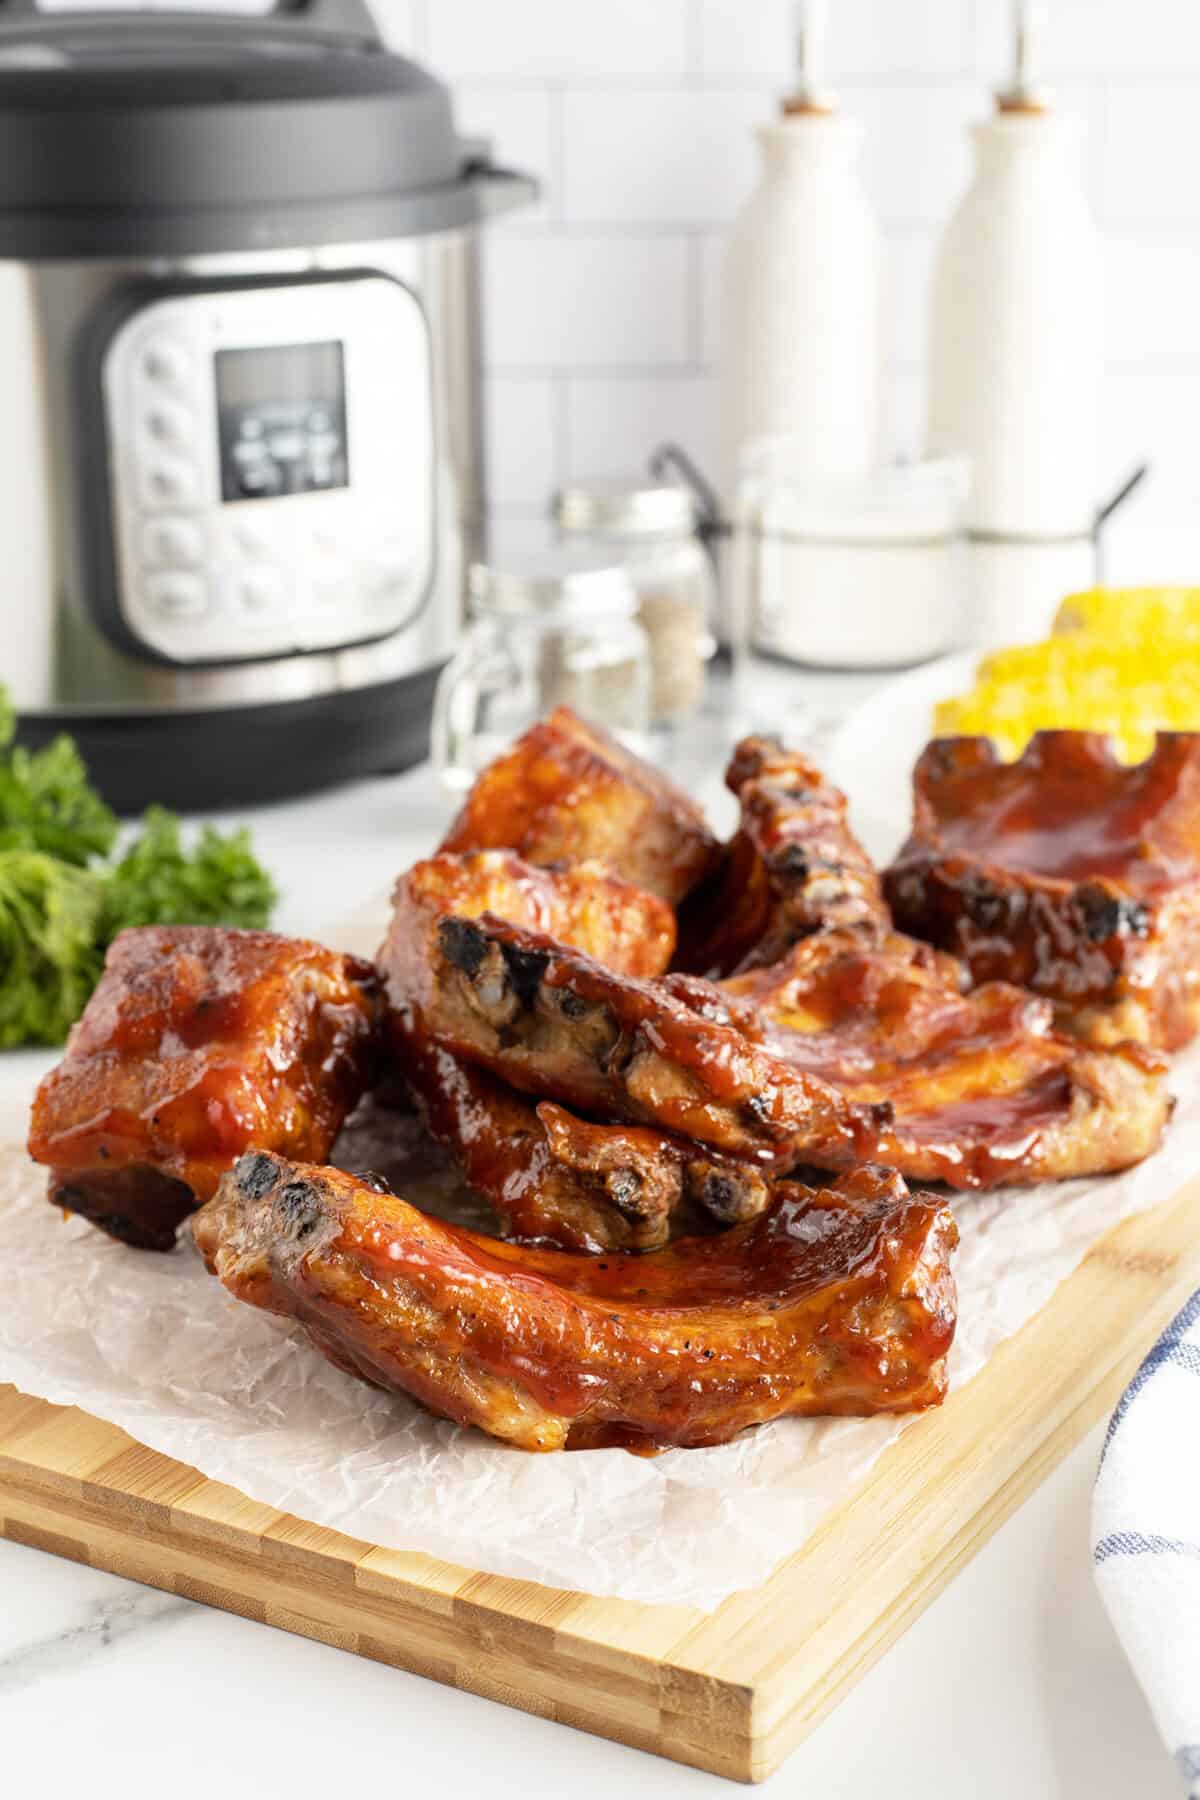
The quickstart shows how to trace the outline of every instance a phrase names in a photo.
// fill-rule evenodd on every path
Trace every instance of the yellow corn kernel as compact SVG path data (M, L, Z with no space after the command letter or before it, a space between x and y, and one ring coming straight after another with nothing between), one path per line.
M1084 631L1112 636L1167 635L1200 636L1200 587L1152 587L1119 589L1094 589L1067 596L1060 605L1052 627L1056 634Z
M1200 589L1097 590L1069 597L1058 610L1054 636L1044 642L996 651L980 660L972 691L937 705L933 727L939 735L983 735L991 737L1006 758L1019 755L1035 731L1052 728L1103 732L1112 738L1116 752L1124 761L1139 761L1152 751L1156 730L1200 730Z

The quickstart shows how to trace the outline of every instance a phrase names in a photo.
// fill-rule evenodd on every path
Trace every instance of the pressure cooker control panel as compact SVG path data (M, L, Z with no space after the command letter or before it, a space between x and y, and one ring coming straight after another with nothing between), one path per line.
M154 654L186 665L263 658L348 645L395 632L417 615L431 588L434 551L434 458L430 352L426 320L413 293L385 275L331 276L304 281L175 292L137 308L114 330L103 351L101 381L106 430L116 601L122 627Z

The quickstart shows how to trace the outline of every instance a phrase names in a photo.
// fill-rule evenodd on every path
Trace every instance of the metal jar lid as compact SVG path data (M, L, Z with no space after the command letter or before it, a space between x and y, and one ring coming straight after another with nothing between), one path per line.
M695 530L697 519L695 499L691 490L683 484L634 480L594 479L568 486L557 493L553 502L553 520L561 531L633 537L689 534Z
M606 560L564 548L550 548L492 564L475 563L470 569L468 581L469 610L473 616L496 616L582 625L595 621L633 618L638 608L638 593L627 570Z
M477 144L458 137L448 90L425 69L385 49L363 0L280 0L265 16L213 12L119 11L119 0L76 10L43 10L35 0L0 0L0 257L26 259L196 255L374 241L464 227L535 194L535 184L490 168Z

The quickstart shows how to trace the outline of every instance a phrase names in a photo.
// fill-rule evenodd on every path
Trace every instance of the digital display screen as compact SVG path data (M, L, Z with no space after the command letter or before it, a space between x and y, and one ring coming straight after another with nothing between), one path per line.
M224 502L262 499L344 487L349 484L343 346L338 340L302 345L268 346L216 351L215 359L222 493Z

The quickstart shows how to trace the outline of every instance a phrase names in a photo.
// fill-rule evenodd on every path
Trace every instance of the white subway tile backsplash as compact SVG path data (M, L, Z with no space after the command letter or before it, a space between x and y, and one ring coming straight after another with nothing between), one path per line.
M1055 0L1044 9L1041 63L1049 80L1064 75L1176 75L1200 71L1200 9L1190 0L1124 0ZM1006 79L1012 59L1010 8L1003 0L986 0L977 6L977 65L996 84Z
M558 0L428 0L428 53L438 70L453 77L500 76L528 81L568 77L587 79L614 75L651 76L683 73L688 60L688 0Z
M1200 564L1200 524L1158 520L1144 521L1131 519L1127 522L1119 518L1105 534L1102 559L1102 579L1112 586L1173 585L1195 585Z
M766 91L753 88L645 89L598 88L569 91L564 97L563 128L565 216L569 223L710 224L730 220L751 189L759 166L753 127L769 114Z
M970 0L839 0L830 9L828 58L830 82L865 76L899 77L953 74L969 69L974 49ZM716 78L747 75L770 77L781 92L791 84L794 65L795 0L699 0L701 66L705 74Z
M1200 238L1176 239L1138 235L1122 236L1111 234L1106 244L1104 289L1109 363L1126 367L1149 362L1195 358L1200 350Z
M488 383L486 423L488 488L492 503L498 507L542 507L556 480L558 461L556 437L557 391L553 377L493 375Z
M754 76L772 80L780 93L791 84L794 65L793 30L794 0L754 0L750 6L743 0L697 0L699 67L705 76L718 79Z
M970 70L973 52L973 26L971 0L903 0L902 4L880 4L880 0L836 0L831 9L829 54L831 75L835 78L865 76L884 78L950 76Z
M925 361L928 344L928 312L933 266L938 241L936 233L930 230L899 230L891 233L887 239L885 285L886 304L885 339L888 360L897 367L910 368Z
M700 353L701 359L706 365L715 366L719 359L721 335L723 278L726 247L725 233L706 233L699 241L700 270L699 275L700 287L697 303Z
M1105 158L1108 135L1108 89L1106 84L1088 80L1063 79L1055 82L1053 107L1072 123L1077 134L1075 152L1082 161L1084 179L1091 206L1098 220L1104 213Z
M1128 505L1128 517L1143 521L1173 519L1200 521L1200 457L1197 453L1195 420L1200 416L1200 362L1167 370L1140 369L1111 371L1105 382L1102 415L1101 496L1113 491L1139 461L1149 460L1151 473Z
M862 115L866 130L862 159L865 180L881 221L888 226L937 225L943 221L966 184L971 164L967 127L983 111L978 96L971 86L912 83L899 87L847 87L844 91L845 107Z
M1162 84L1113 84L1107 96L1107 130L1104 148L1102 215L1117 223L1153 224L1200 219L1200 190L1193 176L1200 159L1200 109L1196 104L1194 83L1173 82Z
M564 474L568 479L635 474L644 470L652 450L667 440L679 443L710 476L715 468L717 415L715 379L707 374L587 377L574 377L566 385L566 434Z
M686 364L690 354L689 246L685 237L556 236L520 238L511 234L493 237L487 248L485 316L487 355L492 367L533 370L655 367Z
M708 468L715 462L720 276L727 226L757 174L754 123L769 116L792 78L792 0L406 0L374 0L389 42L426 61L452 84L461 130L491 137L497 158L538 175L544 186L540 204L489 227L485 258L489 444L493 501L510 544L544 538L546 495L567 476L636 469L656 442L675 436ZM1097 214L1111 236L1105 266L1108 342L1102 485L1111 488L1141 454L1154 463L1153 478L1113 529L1109 575L1124 580L1195 577L1200 545L1200 461L1193 448L1200 397L1200 194L1190 176L1200 159L1200 0L1054 0L1047 13L1044 65L1059 110L1080 115L1086 129L1086 171ZM862 168L888 241L890 441L899 454L920 453L929 270L939 231L970 173L968 122L985 117L1009 62L1009 0L837 0L830 8L829 80L866 126Z

